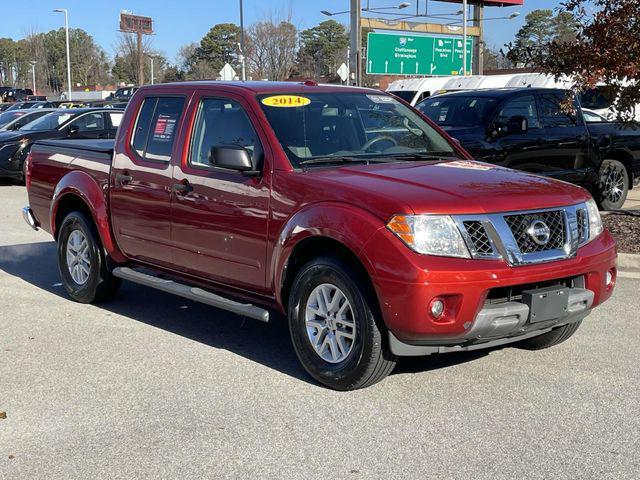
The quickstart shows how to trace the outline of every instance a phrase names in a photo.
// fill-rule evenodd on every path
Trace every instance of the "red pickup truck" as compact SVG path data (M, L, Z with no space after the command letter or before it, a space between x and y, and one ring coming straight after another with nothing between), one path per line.
M566 183L473 161L459 145L419 112L391 96L371 89L317 85L313 83L250 83L195 82L142 87L129 102L115 141L37 141L27 161L27 183L30 205L22 212L29 225L50 232L58 243L59 272L68 294L78 302L104 301L116 294L122 278L265 322L279 313L287 315L294 349L309 375L331 388L346 390L370 386L390 373L399 357L477 349L512 343L532 350L559 344L573 334L590 311L611 296L616 280L616 243L604 228L593 200L585 190Z

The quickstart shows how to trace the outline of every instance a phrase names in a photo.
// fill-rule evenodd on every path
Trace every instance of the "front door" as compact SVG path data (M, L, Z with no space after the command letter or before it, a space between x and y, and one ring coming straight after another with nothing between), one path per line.
M270 195L268 169L262 167L269 162L256 128L254 115L241 98L225 95L210 97L203 94L193 106L196 111L187 155L180 163L175 162L174 183L185 187L175 190L172 208L172 238L175 262L185 273L232 286L263 290L265 286L267 231ZM245 148L250 152L255 169L264 172L257 176L247 176L239 172L216 167L211 163L213 147L238 146Z
M545 92L540 95L541 118L545 129L546 144L545 157L549 167L545 174L571 182L580 182L584 177L584 170L588 162L589 146L587 129L583 119L579 114L578 105L574 104L575 112L569 112L565 104L567 100L565 93Z
M186 98L180 96L164 97L149 96L137 104L138 112L134 130L123 146L117 146L111 171L110 211L116 242L124 254L139 261L161 266L171 267L173 263L170 241L171 231L170 217L173 182L173 166L171 160L176 154L180 142L176 142ZM129 108L136 108L135 104Z

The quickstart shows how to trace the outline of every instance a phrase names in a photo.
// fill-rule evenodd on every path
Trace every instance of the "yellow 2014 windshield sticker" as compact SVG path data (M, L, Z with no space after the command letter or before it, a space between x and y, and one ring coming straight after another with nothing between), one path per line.
M310 99L306 97L293 95L277 95L264 98L261 101L264 105L278 107L292 108L305 106L311 103Z

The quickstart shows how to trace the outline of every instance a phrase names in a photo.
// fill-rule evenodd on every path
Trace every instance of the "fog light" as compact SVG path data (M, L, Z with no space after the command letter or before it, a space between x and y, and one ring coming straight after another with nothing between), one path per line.
M436 298L431 301L429 306L429 310L433 318L440 318L444 313L445 307L444 300L443 300L439 298Z
M607 287L611 287L614 281L614 275L612 270L611 270L606 273L606 285Z

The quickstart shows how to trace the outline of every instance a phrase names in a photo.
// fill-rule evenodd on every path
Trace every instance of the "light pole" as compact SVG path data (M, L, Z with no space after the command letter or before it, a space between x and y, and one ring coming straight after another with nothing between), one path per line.
M463 77L464 75L466 78L467 72L467 25L468 8L467 0L463 0Z
M240 18L240 57L239 59L241 63L241 77L242 81L246 81L246 73L245 50L244 23L243 20L243 0L239 0Z
M36 83L35 68L36 62L34 61L30 61L30 64L32 68L32 79L33 91L34 95L37 95Z
M68 87L68 96L67 100L71 101L71 92L72 88L71 77L70 54L69 43L69 36L68 17L68 13L67 9L55 9L54 12L59 13L64 13L65 19L65 25L66 47L67 73Z
M148 55L150 59L151 68L150 72L151 76L151 85L154 85L154 79L155 81L154 72L154 63L155 55L149 54Z

